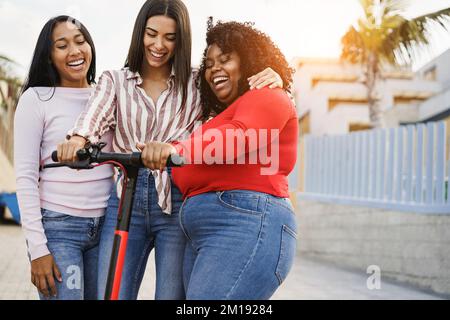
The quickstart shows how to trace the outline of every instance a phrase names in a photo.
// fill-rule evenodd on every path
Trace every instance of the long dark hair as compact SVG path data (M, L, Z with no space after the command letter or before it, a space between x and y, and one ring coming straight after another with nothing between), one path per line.
M267 67L269 67L279 74L283 81L283 90L290 92L292 81L292 75L294 70L290 67L285 57L278 47L274 44L270 37L264 33L254 28L253 23L249 22L242 23L238 22L223 22L219 21L214 25L212 17L208 17L206 39L207 45L204 51L202 61L199 72L199 76L196 81L197 86L200 91L201 102L203 110L203 118L207 119L222 112L227 106L221 103L212 91L205 78L206 66L206 57L209 46L215 44L225 53L236 52L240 58L240 62L241 78L238 83L238 92L239 96L249 90L249 86L246 79Z
M191 72L191 31L189 15L186 7L181 0L147 0L142 7L136 19L133 32L130 46L125 66L129 68L131 72L140 72L144 57L144 51L143 40L147 21L151 16L164 15L176 21L176 34L175 51L172 63L176 77L175 78L175 86L182 90L182 107L185 103L187 98L187 87Z
M96 56L94 44L91 36L85 26L77 20L67 15L62 15L52 18L46 23L41 31L37 41L28 75L22 88L22 93L31 87L36 87L40 86L45 87L56 87L60 82L60 76L57 70L51 61L51 52L53 43L52 36L53 31L57 23L64 22L72 23L77 26L87 42L90 45L92 53L92 58L90 66L87 73L87 80L88 84L95 83L96 63Z

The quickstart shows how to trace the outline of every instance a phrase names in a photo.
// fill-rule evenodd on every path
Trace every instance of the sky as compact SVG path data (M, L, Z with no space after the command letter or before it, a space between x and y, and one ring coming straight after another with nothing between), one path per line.
M253 21L257 28L267 33L280 48L290 62L295 57L340 57L340 39L350 25L355 24L358 18L362 16L362 11L358 0L184 0L190 14L193 38L192 63L198 66L205 45L206 17L212 16L217 20ZM67 14L79 19L89 30L93 38L97 52L97 76L102 70L122 68L129 46L135 18L145 0L4 0L0 0L0 54L8 56L19 64L15 69L17 75L24 77L28 69L39 32L49 18L56 15ZM410 6L405 15L412 17L438 10L450 6L450 0L410 0ZM435 32L432 50L424 54L421 60L413 68L418 67L450 47L450 35L444 32Z

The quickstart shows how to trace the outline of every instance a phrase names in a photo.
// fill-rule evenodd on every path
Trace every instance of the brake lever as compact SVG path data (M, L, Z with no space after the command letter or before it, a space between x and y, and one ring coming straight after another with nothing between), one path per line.
M92 169L95 167L90 164L84 164L84 160L82 163L78 162L73 163L65 165L68 167L72 169Z
M67 165L60 163L54 163L52 164L48 164L41 167L42 169L51 168L63 167Z
M79 160L75 162L60 163L54 163L45 165L39 168L42 169L49 168L66 167L79 170L82 169L91 169L95 167L91 163L96 161L98 155L101 151L106 145L106 143L102 142L95 145L90 145L77 151L77 157ZM57 162L57 154L55 150L51 155L52 161Z
M95 167L91 165L90 165L88 161L77 161L79 162L69 163L56 163L44 165L42 168L44 169L48 168L67 167L73 169L91 169Z

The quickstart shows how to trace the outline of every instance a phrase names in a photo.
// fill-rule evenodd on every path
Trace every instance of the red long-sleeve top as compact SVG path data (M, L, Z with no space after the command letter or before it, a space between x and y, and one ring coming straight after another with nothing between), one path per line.
M180 168L172 168L174 182L180 189L184 197L192 196L207 192L242 189L262 192L281 197L289 197L287 176L292 170L295 164L297 155L298 123L296 109L286 93L281 89L265 89L248 91L217 116L194 131L189 139L174 143L178 153L186 158L188 164Z

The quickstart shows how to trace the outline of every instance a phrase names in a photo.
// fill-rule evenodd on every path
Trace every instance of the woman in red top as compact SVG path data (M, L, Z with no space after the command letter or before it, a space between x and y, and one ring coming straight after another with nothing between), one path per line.
M184 280L188 299L269 299L285 278L293 263L296 247L296 221L288 196L287 176L294 167L297 151L298 121L295 108L284 89L273 89L250 90L245 79L263 66L269 66L280 75L287 92L292 81L292 72L282 53L265 34L253 28L250 24L233 22L213 24L211 19L208 24L207 45L200 70L199 84L204 118L214 117L193 133L188 140L167 144L155 142L148 143L143 151L143 162L151 169L162 169L168 156L176 152L187 158L187 165L173 170L173 179L185 198L180 214L181 225L188 239L184 262Z

